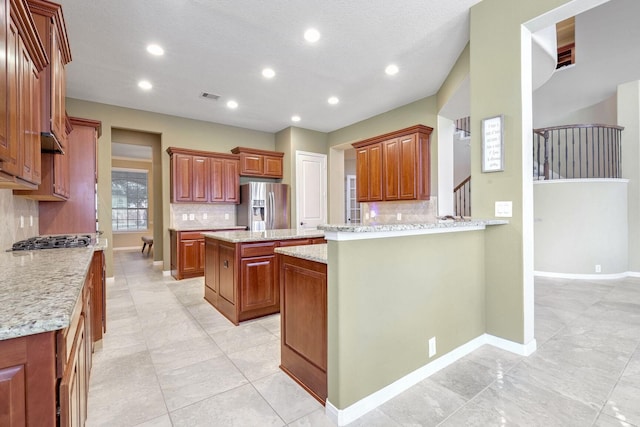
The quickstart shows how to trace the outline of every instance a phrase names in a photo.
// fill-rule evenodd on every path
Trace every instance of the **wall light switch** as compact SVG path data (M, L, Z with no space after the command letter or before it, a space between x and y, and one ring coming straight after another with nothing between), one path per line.
M227 220L230 218L229 214L227 213L224 214L224 219Z
M368 220L369 218L369 213L365 213L365 220Z
M191 213L190 215L189 213L189 220L191 221L195 220L195 214Z
M495 204L495 216L498 217L512 217L512 201L496 201Z
M397 213L396 218L399 221L403 220L402 219L402 213Z
M188 215L186 214L182 214L182 220L184 221L188 220Z
M206 220L208 217L207 213L203 213L202 218Z
M20 228L24 228L24 216L22 215L20 215Z
M33 227L33 215L30 215L29 217L30 227Z

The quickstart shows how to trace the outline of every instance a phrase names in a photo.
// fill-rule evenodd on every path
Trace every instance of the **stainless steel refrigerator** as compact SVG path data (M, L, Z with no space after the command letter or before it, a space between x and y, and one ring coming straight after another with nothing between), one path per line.
M240 185L240 203L237 207L237 224L243 226L247 226L250 231L260 231L276 229L285 229L290 228L289 215L289 193L287 184L263 182L252 182Z

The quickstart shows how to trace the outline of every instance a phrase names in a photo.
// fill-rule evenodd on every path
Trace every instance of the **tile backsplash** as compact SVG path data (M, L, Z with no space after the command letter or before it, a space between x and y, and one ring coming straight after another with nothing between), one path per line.
M236 226L236 205L232 204L203 204L173 203L170 206L170 228L183 229L194 229L224 226Z
M426 201L411 201L383 202L361 203L361 221L363 225L386 224L411 223L418 223L435 221L437 214L437 197L431 197L431 199ZM397 218L399 213L400 219Z
M0 250L10 249L14 242L39 235L38 206L38 202L14 195L11 189L2 189L0 192L0 213L4 226L0 228ZM23 222L21 227L20 216Z

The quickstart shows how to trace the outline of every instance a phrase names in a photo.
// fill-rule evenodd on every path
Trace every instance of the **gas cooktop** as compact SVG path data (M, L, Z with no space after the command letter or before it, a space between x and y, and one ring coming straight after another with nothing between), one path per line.
M45 249L66 248L71 248L86 247L90 245L92 241L92 237L89 235L56 235L54 236L34 237L14 243L11 250L13 251Z

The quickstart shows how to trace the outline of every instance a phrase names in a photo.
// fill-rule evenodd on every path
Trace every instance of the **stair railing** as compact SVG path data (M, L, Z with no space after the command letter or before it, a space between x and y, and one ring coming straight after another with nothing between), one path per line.
M468 217L471 216L471 176L469 176L454 188L454 202L455 216L464 216Z
M534 129L533 158L533 174L535 180L594 178L621 178L621 139L623 127L614 125L592 124L575 124Z

